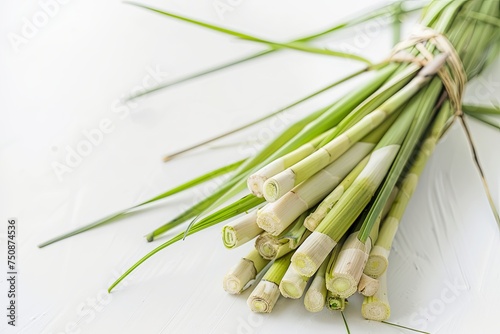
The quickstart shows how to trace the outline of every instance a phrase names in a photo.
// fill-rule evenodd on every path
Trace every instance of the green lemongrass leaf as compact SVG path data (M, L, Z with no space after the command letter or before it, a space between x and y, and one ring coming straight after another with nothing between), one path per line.
M258 58L276 51L275 49L271 49L260 52L231 61L230 62L219 65L191 74L189 74L178 79L164 83L149 89L143 90L138 93L131 95L124 100L129 101L149 94L157 92L161 90L187 82L191 80L205 76L209 74L214 73L227 68Z
M403 0L392 3L386 4L376 8L368 9L361 14L358 14L358 16L344 22L336 25L324 31L295 40L297 42L308 42L331 33L340 29L354 26L359 24L364 23L376 18L387 15L393 16L397 15L401 15L406 13L410 13L421 9L425 6L421 4L414 7L406 9L399 4L407 3Z
M370 66L362 69L351 74L347 75L340 79L335 81L320 89L308 95L297 100L290 104L260 118L251 122L245 124L237 128L216 136L197 144L190 146L186 148L167 155L163 159L164 161L168 161L177 156L215 141L248 128L264 121L292 108L317 96L320 94L337 86L371 69Z
M308 42L332 33L336 31L370 21L370 20L387 15L400 15L421 9L424 6L420 5L409 9L404 8L398 4L405 1L398 1L398 2L367 10L355 17L330 27L323 31L299 38L290 42ZM281 49L272 48L267 50L266 50L247 56L192 74L180 78L157 86L128 97L127 101L170 87L225 69L272 53Z
M483 13L477 12L469 12L465 15L468 17L479 21L493 25L497 27L500 27L500 19L496 17Z
M364 243L370 236L372 229L382 212L394 188L410 158L415 150L420 139L424 134L428 125L430 124L435 106L436 101L441 90L442 84L439 78L434 78L423 90L412 98L406 108L411 108L416 110L415 117L394 161L385 179L382 184L379 192L362 226L358 235L358 239Z
M490 119L482 114L480 114L465 112L465 114L481 122L499 130L500 130L500 122L496 122Z
M299 42L285 42L283 43L254 38L254 37L243 38L243 39L260 43L266 44L273 47L280 48L286 48L309 53L323 55L331 56L350 59L362 62L372 66L372 62L366 58L355 54L322 48L311 46L305 43Z
M195 178L154 197L141 203L116 212L91 223L85 225L76 229L53 238L38 245L39 249L51 244L90 230L95 228L120 219L126 217L129 212L143 206L171 196L215 178L233 171L243 164L246 159L241 160L211 171Z
M264 200L253 195L247 195L199 221L193 227L188 233L189 236L207 228L234 217L255 207L264 202ZM145 255L116 280L108 289L108 293L133 271L148 259L161 250L181 240L185 237L184 232L180 232L175 236L157 247Z
M393 16L392 30L393 44L394 45L395 45L400 42L401 38L401 28L402 30L401 14L397 14ZM400 3L397 3L397 6L402 7L402 2L398 2Z
M408 330L413 331L418 333L427 334L432 334L429 332L427 332L420 330L405 326L393 323L386 321L382 321L380 322L391 326L392 326Z
M462 109L468 114L485 114L496 115L500 115L500 106L487 106L471 105L463 104Z
M41 248L45 247L49 245L79 234L104 225L120 219L125 217L129 214L128 209L124 210L121 210L112 214L111 214L91 223L78 228L71 231L55 237L39 244L38 247Z
M349 327L345 316L343 311L341 310L340 312L344 323L347 334L350 334L351 333Z
M265 44L273 48L287 48L310 53L326 55L355 60L370 64L372 63L367 59L358 55L346 52L317 48L302 42L288 42L281 43L267 40L219 26L193 19L183 16L144 5L126 1L125 3L153 11L160 14L206 28L249 41Z

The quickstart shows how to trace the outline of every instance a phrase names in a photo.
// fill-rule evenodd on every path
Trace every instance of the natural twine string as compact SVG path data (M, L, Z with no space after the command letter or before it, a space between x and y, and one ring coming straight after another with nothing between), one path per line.
M446 55L446 62L448 66L444 66L437 72L444 86L451 104L455 111L455 119L458 118L463 126L473 157L474 162L480 175L486 195L495 218L500 227L500 215L497 210L490 192L483 170L479 161L476 149L469 129L463 116L462 105L462 98L465 85L467 81L467 76L459 55L449 40L442 34L428 27L418 26L415 32L407 39L397 44L394 48L391 55L388 60L396 62L413 62L423 66L433 59L434 55L429 51L425 45L426 42L434 45L441 53ZM414 47L420 52L417 56L410 53L408 49Z
M446 36L430 28L421 26L417 26L417 28L411 36L397 44L393 49L388 61L401 62L413 62L423 66L433 59L434 55L427 48L425 43L430 43L435 46L437 50L446 55L446 62L448 66L444 66L437 72L448 94L451 104L455 111L455 116L460 116L463 114L462 109L462 99L465 85L467 81L467 76L464 68L458 53ZM406 49L414 47L420 52L416 56L412 54Z

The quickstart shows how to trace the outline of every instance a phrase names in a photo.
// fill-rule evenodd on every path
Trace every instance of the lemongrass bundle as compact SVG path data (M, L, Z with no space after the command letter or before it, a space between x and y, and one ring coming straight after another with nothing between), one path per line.
M318 48L307 43L316 36L287 43L271 41L148 7L158 13L269 47L271 51L285 49L345 58L365 62L366 66L290 105L294 106L367 71L374 74L338 100L330 103L291 125L254 156L230 168L233 176L211 195L147 235L148 241L193 218L185 232L162 244L142 258L112 285L110 290L139 265L154 254L185 237L262 205L265 199L268 203L264 208L225 226L223 233L225 245L230 248L237 247L257 236L257 247L230 271L224 281L224 288L231 293L241 293L268 263L259 253L264 254L274 262L249 297L248 304L254 312L271 312L282 291L285 296L297 298L303 294L308 278L316 274L304 299L307 310L320 310L325 302L330 309L343 310L350 294L357 290L366 296L361 311L366 319L383 320L389 318L390 310L387 298L386 270L387 260L396 231L423 167L443 131L456 114L460 118L462 93L467 80L477 76L493 53L491 46L499 41L496 24L499 19L500 9L497 2L486 0L468 1L464 0L434 1L425 9L420 28L396 46L390 56L381 64L371 64L366 58L346 52ZM247 186L253 193L221 209L215 210ZM379 231L379 225L392 194L397 192L397 196ZM206 176L193 183L198 185Z

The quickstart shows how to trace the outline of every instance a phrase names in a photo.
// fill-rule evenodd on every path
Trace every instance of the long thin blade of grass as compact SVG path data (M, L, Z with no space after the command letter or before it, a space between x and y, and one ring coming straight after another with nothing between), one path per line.
M481 122L499 130L500 130L500 122L495 122L482 114L480 114L465 112L465 114Z
M228 173L235 170L244 163L245 159L233 163L211 171L184 183L146 201L128 208L119 211L76 229L53 238L38 245L39 249L51 244L95 228L120 219L126 217L128 212L142 206L168 197L188 189L212 179Z
M486 106L472 105L468 105L464 104L462 107L463 110L469 114L483 114L496 115L500 115L500 107L498 106Z
M372 63L367 59L358 55L346 52L317 48L302 42L285 42L283 43L271 41L236 31L197 20L144 5L132 2L125 2L125 3L153 11L157 13L190 23L216 31L242 39L259 43L265 44L273 48L286 48L316 54L332 56L354 60L363 62L370 65Z
M308 42L340 30L344 28L352 27L386 15L399 16L419 10L424 6L422 4L408 9L403 8L401 5L404 1L399 1L394 3L386 4L382 6L369 9L352 18L328 28L326 30L296 39L290 42ZM208 69L197 72L157 86L130 96L127 100L131 100L143 96L201 77L258 58L282 49L272 48L245 57L234 60L224 64L218 65Z
M239 200L206 217L198 222L189 232L188 235L193 234L226 220L234 217L255 207L264 202L264 199L251 195L247 195ZM108 292L109 292L134 270L148 259L161 250L183 239L184 237L184 232L181 232L169 240L152 250L138 261L123 274L109 287Z
M266 115L256 120L249 123L243 125L237 128L214 137L197 144L191 146L187 148L175 152L168 155L163 158L164 161L168 161L177 156L215 141L248 128L262 122L298 105L311 99L316 96L341 84L371 69L367 67L346 76L302 98L286 106L281 108L276 111Z

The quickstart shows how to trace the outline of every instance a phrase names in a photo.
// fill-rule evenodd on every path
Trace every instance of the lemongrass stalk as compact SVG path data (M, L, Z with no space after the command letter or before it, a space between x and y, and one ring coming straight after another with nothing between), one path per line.
M320 201L339 184L352 169L375 147L375 143L369 142L360 142L355 145L337 160L325 168L321 170L312 177L295 187L289 192L277 201L269 204L259 212L257 219L257 224L266 231L274 235L278 235L288 227L295 219Z
M280 292L284 297L292 299L296 299L301 298L304 292L308 282L309 278L299 274L290 266L287 270L280 283L279 288Z
M251 294L247 300L247 304L253 312L264 313L270 313L279 298L280 294L279 285L289 266L292 253L290 253L285 256L278 259L273 263Z
M327 291L325 277L326 269L328 265L328 261L325 260L316 273L304 297L304 305L307 311L312 312L317 312L321 311L324 307L326 301Z
M371 248L371 239L366 243L360 242L357 237L357 232L351 233L344 243L331 273L331 279L327 280L327 289L333 292L333 294L337 295L343 298L348 298L357 291L357 286L363 272L364 266L368 258L369 252Z
M414 109L408 109L400 115L381 140L371 155L368 163L339 201L327 215L314 231L296 251L292 260L292 266L301 274L307 276L312 275L318 268L339 240L349 228L372 198L390 168L408 129L412 122L414 114Z
M322 202L318 206L305 220L304 225L309 231L314 231L320 223L322 221L345 192L351 185L367 164L369 160L369 156L367 156L356 165L356 166L328 196L324 198Z
M388 320L390 316L390 307L388 298L387 293L387 275L383 274L379 279L380 284L379 288L376 293L372 296L365 297L362 305L361 312L364 318L369 320L382 321Z
M299 216L296 220L288 229L278 236L274 236L266 232L265 232L258 236L255 243L255 247L259 252L263 258L271 260L279 258L297 248L311 233L303 226L303 224L306 214Z
M378 280L367 275L363 273L359 281L358 286L358 292L365 296L372 296L378 291L380 284Z
M225 225L222 230L222 235L223 243L225 247L230 249L238 247L247 242L253 239L264 231L258 226L256 222L257 218L257 209Z
M417 186L419 178L440 137L448 118L449 112L451 108L449 103L445 102L437 116L431 128L427 137L423 142L416 155L409 169L400 185L398 194L390 210L381 227L378 238L371 252L366 266L364 272L368 275L374 277L378 277L384 273L388 265L388 259L394 238L401 220L408 204Z
M258 274L265 268L269 261L262 258L254 248L233 267L225 274L223 281L223 287L225 291L231 294L240 294L250 286L251 286Z
M338 297L340 296L336 295L330 291L328 291L327 294L327 298L326 302L327 308L333 311L344 311L346 306L348 302L346 298Z
M334 262L329 266L327 276L327 289L331 291L335 294L343 298L347 298L357 291L364 293L373 295L379 285L375 280L371 281L367 278L362 282L364 269L373 243L377 240L380 221L384 215L388 212L396 196L397 190L395 189L391 195L382 213L373 228L369 238L365 242L361 242L358 238L360 230L368 212L367 209L358 217L356 226L341 246L337 245L336 248L341 247L340 251L337 250L338 254Z
M332 129L322 134L313 140L303 145L291 152L275 160L251 175L247 180L247 187L253 194L259 197L263 197L262 189L265 181L269 178L284 170L294 164L303 159L315 151L319 143L334 129Z
M257 237L255 243L255 247L263 258L271 260L278 258L292 251L292 248L290 247L289 240L283 238L281 239L266 232L264 232Z
M386 101L378 108L364 117L357 123L327 144L319 149L311 155L280 173L267 180L264 185L264 195L267 200L279 198L298 184L307 179L337 159L353 145L381 124L393 113L419 91L423 87L424 87L443 65L447 58L436 56L433 60L428 63L409 83Z

